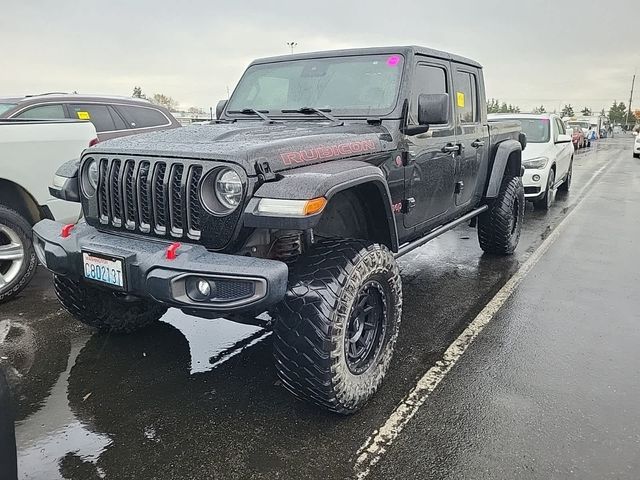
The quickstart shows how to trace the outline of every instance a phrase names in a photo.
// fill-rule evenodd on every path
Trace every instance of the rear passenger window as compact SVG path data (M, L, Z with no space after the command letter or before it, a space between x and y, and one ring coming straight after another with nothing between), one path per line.
M43 105L30 108L26 110L15 116L15 118L34 119L42 119L46 120L51 119L66 119L65 114L63 106L60 104L51 104L47 105Z
M456 106L456 111L459 124L475 123L479 121L478 115L477 98L477 83L475 74L460 71L456 71L454 84L455 88L455 95L454 102Z
M153 108L122 105L118 105L116 108L120 111L128 124L128 128L137 128L154 127L168 125L170 122L166 116L160 111Z
M70 111L71 118L85 120L90 120L94 125L98 133L116 130L114 119L112 117L108 106L103 104L69 104L68 107Z
M414 76L414 85L410 109L410 124L418 124L417 111L418 98L420 94L431 94L448 93L446 74L445 69L440 67L422 64L418 64Z

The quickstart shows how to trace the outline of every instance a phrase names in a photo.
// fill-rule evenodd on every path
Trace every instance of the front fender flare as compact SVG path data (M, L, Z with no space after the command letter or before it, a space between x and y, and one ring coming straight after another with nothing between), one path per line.
M397 251L398 241L395 217L392 210L392 202L385 175L380 168L365 162L356 160L329 162L296 169L283 173L279 180L265 183L259 187L253 197L248 203L243 216L244 226L259 228L305 230L316 227L323 213L304 217L266 216L256 214L258 204L261 198L304 200L323 197L330 201L333 196L339 192L367 183L373 184L381 197L384 206L391 244L391 250Z

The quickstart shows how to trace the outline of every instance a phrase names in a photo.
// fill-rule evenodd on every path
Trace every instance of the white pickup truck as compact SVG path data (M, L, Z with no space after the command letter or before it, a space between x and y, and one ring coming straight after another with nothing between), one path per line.
M80 213L80 204L57 199L50 195L48 188L58 168L64 163L78 159L82 151L97 141L96 129L91 122L64 120L0 120L0 304L15 295L27 285L35 273L38 262L33 248L31 226L39 221L48 217L66 223L78 221Z

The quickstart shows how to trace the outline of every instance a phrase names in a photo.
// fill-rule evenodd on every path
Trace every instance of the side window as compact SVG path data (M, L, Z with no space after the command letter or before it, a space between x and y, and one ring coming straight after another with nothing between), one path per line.
M98 133L117 130L114 121L107 105L101 104L68 104L71 118L85 120L90 120L94 125Z
M410 108L410 124L418 124L417 111L418 98L420 94L425 94L448 93L446 74L446 70L442 67L422 64L418 64L414 76L414 85Z
M455 96L454 100L456 107L456 112L459 124L464 124L475 123L479 121L477 91L477 84L476 75L466 72L456 71L454 84L455 88Z
M563 122L556 118L555 121L557 126L558 134L566 134L565 126L564 126Z
M34 119L41 119L45 120L52 119L66 119L65 114L63 106L60 104L49 104L47 105L43 105L30 108L18 114L15 118Z
M118 105L116 108L121 112L128 125L128 128L139 128L154 127L168 125L170 122L162 112L153 108L124 105Z

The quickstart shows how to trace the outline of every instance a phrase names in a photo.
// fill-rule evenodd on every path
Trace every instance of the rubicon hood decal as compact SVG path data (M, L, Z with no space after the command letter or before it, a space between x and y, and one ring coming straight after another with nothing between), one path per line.
M361 141L355 141L317 147L281 153L280 157L284 165L290 165L326 159L332 159L344 156L349 156L367 152L373 152L380 149L378 142L371 140L365 140Z

